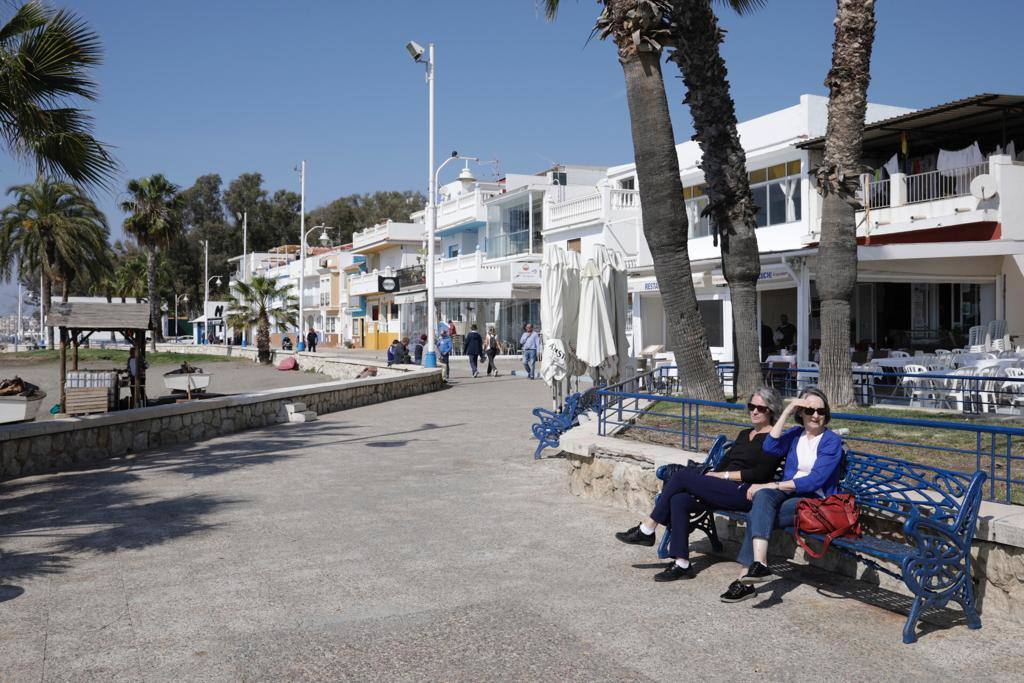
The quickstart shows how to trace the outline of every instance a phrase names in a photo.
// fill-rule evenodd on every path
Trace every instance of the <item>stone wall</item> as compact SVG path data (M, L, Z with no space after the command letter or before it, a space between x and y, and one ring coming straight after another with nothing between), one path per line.
M972 548L973 566L979 609L984 616L992 616L1024 624L1024 548L1020 547L1022 536L1011 532L1013 522L1024 526L1024 508L985 502L982 506L978 528ZM656 464L621 452L592 445L587 455L567 453L569 490L575 495L589 498L642 515L649 514L662 483L655 476ZM903 595L911 595L902 581L868 568L846 555L831 550L820 560L807 555L789 535L780 531L774 534L769 547L770 554L797 564L805 564L859 579ZM716 521L720 538L725 546L723 556L734 559L744 534L744 525L719 516ZM868 532L899 535L902 524L863 513L862 520ZM704 454L677 451L676 461L703 460ZM696 532L693 541L706 539L702 532ZM711 552L710 544L704 544L702 551Z
M438 390L443 386L440 371L418 369L384 377L339 381L221 397L76 418L67 418L4 427L0 432L0 480L73 468L150 449L199 440L287 421L284 404L296 401L306 403L306 409L322 414Z
M366 367L376 367L378 377L400 375L409 370L421 367L412 365L388 367L386 362L376 360L325 354L300 352L271 349L271 363L276 364L286 357L295 357L300 370L320 373L338 379L353 379ZM256 362L257 352L254 346L243 347L235 345L213 344L204 344L200 345L186 344L163 343L157 345L157 351L171 353L186 353L229 357Z

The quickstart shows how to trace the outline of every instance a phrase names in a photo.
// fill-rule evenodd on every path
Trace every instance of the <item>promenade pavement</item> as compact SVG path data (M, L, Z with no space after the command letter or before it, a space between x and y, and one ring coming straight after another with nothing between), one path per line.
M716 680L916 680L1020 677L1022 628L987 620L979 632L941 615L915 646L900 643L903 613L878 606L906 601L827 575L789 572L745 604L723 605L717 597L736 574L735 564L696 554L697 579L667 584L651 582L658 566L652 549L620 545L611 535L637 521L630 513L575 498L567 492L564 459L532 460L529 408L546 402L546 386L517 377L469 379L458 362L454 384L442 392L326 415L316 423L276 426L114 462L107 467L0 483L0 680L99 680L552 680L621 681L684 678Z

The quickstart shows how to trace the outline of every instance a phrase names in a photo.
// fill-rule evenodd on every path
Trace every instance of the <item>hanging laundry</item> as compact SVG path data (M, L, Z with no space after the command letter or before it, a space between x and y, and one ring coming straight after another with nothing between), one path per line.
M899 172L899 167L898 154L893 154L891 158L882 166L888 172L890 177L895 174Z
M965 148L958 150L951 150L939 149L936 167L942 175L947 176L951 176L955 175L954 170L983 163L986 158L981 154L979 143L975 142L973 144Z

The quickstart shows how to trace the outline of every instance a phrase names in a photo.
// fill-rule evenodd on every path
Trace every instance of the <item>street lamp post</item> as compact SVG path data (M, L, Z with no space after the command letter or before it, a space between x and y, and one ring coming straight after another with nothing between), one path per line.
M236 216L242 221L243 233L242 278L242 282L248 283L249 279L249 265L247 251L247 211L240 213L236 212ZM248 340L248 328L242 329L242 341L244 347Z
M175 296L174 306L175 326L175 343L178 343L179 339L178 316L178 304L179 300L180 300L186 303L188 302L188 297L187 292L186 294L180 295Z
M424 61L424 48L412 40L405 47L416 63L424 63L426 70L426 79L428 86L428 148L427 261L425 272L428 316L427 343L423 359L424 367L437 368L437 360L435 336L436 331L434 284L434 236L436 224L436 191L434 167L435 143L434 70L435 72L434 44L429 42L426 52L427 57Z
M302 342L304 330L304 322L302 313L303 307L304 259L304 245L307 233L305 229L305 212L304 208L305 202L305 160L300 163L299 171L300 175L300 260L301 262L297 280L297 292L299 307L299 319L297 325L297 335L299 338L296 343L296 348L298 348L298 344Z
M330 238L327 232L328 226L321 224L312 227L307 231L303 231L300 248L299 290L298 294L299 314L299 333L300 337L297 343L304 343L304 335L305 331L304 318L304 301L302 287L305 275L305 264L306 242L308 235L318 229L322 230L319 240L322 246L327 246L330 242Z

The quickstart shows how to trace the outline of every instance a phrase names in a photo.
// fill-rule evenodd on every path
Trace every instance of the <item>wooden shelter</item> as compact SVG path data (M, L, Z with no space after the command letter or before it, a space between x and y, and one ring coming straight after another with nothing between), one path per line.
M67 413L67 349L69 340L72 346L72 370L78 370L79 360L79 346L96 331L107 331L121 333L134 348L137 369L131 383L131 407L143 407L145 398L145 369L144 356L147 330L151 329L149 304L109 303L75 303L63 302L52 304L46 318L46 326L58 328L60 343L60 409L62 413Z

